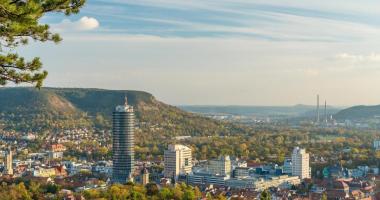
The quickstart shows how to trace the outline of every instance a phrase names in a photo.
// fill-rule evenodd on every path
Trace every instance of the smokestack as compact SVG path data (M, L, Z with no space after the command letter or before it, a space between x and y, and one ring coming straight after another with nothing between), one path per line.
M326 125L328 121L327 118L327 101L325 100L324 114L325 119L325 123Z
M316 122L318 125L320 121L320 117L319 104L319 95L317 95L317 111Z

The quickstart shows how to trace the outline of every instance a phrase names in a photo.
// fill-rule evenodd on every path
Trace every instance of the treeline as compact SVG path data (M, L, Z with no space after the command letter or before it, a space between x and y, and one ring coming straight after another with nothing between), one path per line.
M22 182L18 181L15 183L11 183L1 182L0 191L0 199L5 200L42 200L47 199L58 200L63 199L63 195L59 193L61 187L58 185L47 183L49 184L41 184L37 182L32 181Z
M83 192L83 196L87 199L107 199L111 200L115 199L152 200L194 200L202 198L202 194L198 188L190 186L183 184L178 184L174 187L164 187L159 189L157 185L153 183L150 183L145 186L132 184L122 185L119 184L113 185L108 188L103 190L95 189L91 190L87 190ZM222 200L227 199L221 195L213 197L210 193L207 199L214 200Z
M82 196L89 200L196 200L202 198L203 196L199 189L196 187L189 186L185 184L178 184L174 187L164 187L160 188L154 183L147 184L146 186L138 185L132 183L125 185L117 184L109 186L105 189L92 189L77 193L72 192L72 195L77 196ZM43 200L47 199L54 200L59 200L64 199L67 193L62 190L62 186L49 183L47 184L41 184L37 182L29 182L9 183L1 182L0 189L0 198L3 200ZM216 195L212 195L211 193L204 196L209 200L227 200L222 194Z

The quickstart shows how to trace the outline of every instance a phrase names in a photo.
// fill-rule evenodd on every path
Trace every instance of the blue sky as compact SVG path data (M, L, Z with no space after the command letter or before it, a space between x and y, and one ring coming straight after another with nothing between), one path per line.
M317 93L334 105L380 104L380 95L377 91L380 85L380 2L372 0L337 0L331 1L291 0L144 0L88 0L87 4L80 14L68 17L58 14L45 16L42 21L49 24L54 31L61 33L65 41L58 45L48 44L33 44L21 50L26 57L40 56L50 74L45 85L61 87L88 87L144 90L152 93L159 99L170 104L188 104L291 105L300 103L313 104Z

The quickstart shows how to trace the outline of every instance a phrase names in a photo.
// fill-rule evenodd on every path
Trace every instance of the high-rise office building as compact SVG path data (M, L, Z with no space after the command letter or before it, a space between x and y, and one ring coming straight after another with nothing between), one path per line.
M5 153L5 163L4 163L5 165L4 174L11 175L13 175L13 167L12 165L13 161L13 157L11 148L9 148Z
M113 135L113 163L112 182L117 183L125 184L129 181L134 181L132 175L134 171L134 137L135 117L133 107L128 104L127 98L125 98L125 105L120 105L116 107L113 113L113 127L112 131Z
M308 152L307 154L305 149L302 149L298 147L295 147L292 154L292 160L291 158L292 166L292 175L295 176L299 176L300 179L310 178L311 177L309 163L309 156Z
M209 161L208 170L211 173L216 175L227 176L227 177L231 176L231 161L229 156L221 156L217 159L214 159Z
M169 145L168 149L164 151L164 165L165 163L164 172L164 176L168 178L177 178L179 174L187 174L191 172L192 168L192 153L190 148L183 145Z

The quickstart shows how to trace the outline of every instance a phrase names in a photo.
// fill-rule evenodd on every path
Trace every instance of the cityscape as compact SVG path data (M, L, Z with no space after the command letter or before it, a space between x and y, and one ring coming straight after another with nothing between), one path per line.
M378 92L380 70L380 2L368 0L333 0L328 2L307 0L94 0L0 0L0 200L380 200L380 96Z
M149 198L168 199L177 198L175 192L170 195L171 189L185 190L182 199L262 199L264 194L274 199L374 199L378 193L376 184L379 176L379 169L378 162L368 165L364 164L352 165L353 160L350 160L352 167L345 167L343 162L328 161L327 157L312 154L299 143L290 143L290 153L285 155L281 162L263 162L258 159L252 160L245 156L230 155L226 153L216 155L209 159L200 159L194 156L194 148L185 141L190 140L193 136L178 136L169 141L162 154L155 157L142 159L142 155L136 156L135 138L140 132L141 122L136 119L134 107L128 103L128 91L124 96L124 105L118 105L113 108L112 119L112 128L111 132L98 130L101 134L93 134L91 130L82 129L68 130L61 134L55 134L44 138L43 150L34 151L30 149L38 139L38 134L30 132L18 138L16 132L2 132L3 161L1 181L6 183L29 182L41 184L49 191L50 198L77 199L92 199L101 198L103 193L119 185L125 185L132 187L139 185L145 187ZM91 157L81 157L81 154L73 155L74 149L84 147L80 140L88 140L94 142L89 149L81 149L84 154L98 154L110 147L112 156L105 159L107 153ZM333 129L326 126L318 118L319 113L317 104L316 116L310 126L324 130ZM380 149L380 140L374 140L371 148L378 156ZM342 153L348 154L355 150L345 146ZM110 191L109 195L113 195L117 199L122 198ZM324 141L322 145L330 145L333 143ZM144 197L132 197L136 199L144 199ZM314 165L319 170L312 170ZM164 188L171 188L168 192Z

